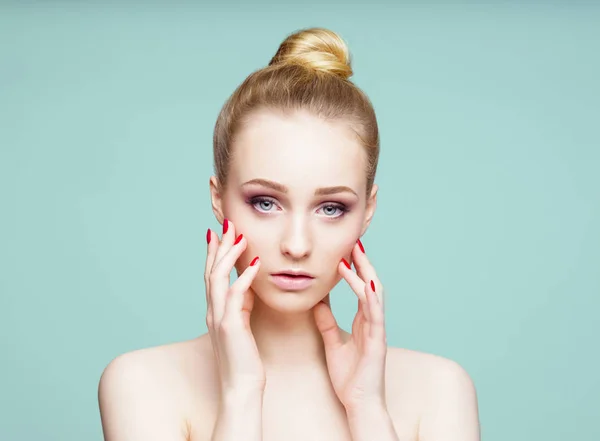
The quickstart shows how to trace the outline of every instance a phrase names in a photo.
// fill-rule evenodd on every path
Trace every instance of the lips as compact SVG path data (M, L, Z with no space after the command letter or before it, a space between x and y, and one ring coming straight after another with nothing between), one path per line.
M303 290L311 286L312 282L313 284L314 277L306 273L298 273L300 272L293 273L284 272L272 274L270 278L275 285L282 290L287 291L298 291Z
M309 279L315 278L306 273L294 273L282 272L280 273L275 273L272 275L277 276L283 276L293 278L311 278Z

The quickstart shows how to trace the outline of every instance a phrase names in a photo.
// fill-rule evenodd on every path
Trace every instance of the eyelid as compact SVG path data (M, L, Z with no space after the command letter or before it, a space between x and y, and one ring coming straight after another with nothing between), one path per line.
M329 216L325 215L324 217L331 219L335 219L343 217L349 210L348 206L344 203L331 201L327 201L320 204L319 210L325 207L334 207L341 212L336 216ZM254 207L258 203L266 201L272 203L273 205L280 206L276 198L268 196L257 195L253 197L248 198L248 202L256 211L260 213L265 214L271 213L271 211L263 211L258 209Z
M267 196L254 196L248 198L249 203L253 204L264 201L268 201L273 203L279 206L279 203L277 199L273 197ZM320 207L329 206L334 206L340 209L347 209L347 205L341 202L331 201L325 201L320 204L319 203Z
M342 216L342 215L348 211L348 208L343 204L332 202L326 202L319 207L319 209L321 209L325 207L333 207L339 210L340 210L341 214L337 216L327 216L325 217L333 218Z

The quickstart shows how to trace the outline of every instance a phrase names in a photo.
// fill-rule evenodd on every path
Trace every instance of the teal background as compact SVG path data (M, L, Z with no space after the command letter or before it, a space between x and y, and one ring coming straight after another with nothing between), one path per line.
M372 98L381 125L382 155L376 181L380 187L378 212L363 242L386 288L389 344L438 354L455 360L468 370L477 387L483 440L600 440L599 315L600 273L600 5L580 2L468 4L338 5L307 1L292 5L257 3L252 5L157 2L5 2L0 5L0 404L0 440L102 440L97 400L97 385L104 367L117 355L136 349L189 339L205 332L203 277L206 227L218 228L209 205L208 180L212 172L212 130L220 107L246 75L265 65L288 33L307 26L325 26L343 35L353 53L354 81ZM340 284L331 295L335 313L344 328L351 324L356 302L349 288Z

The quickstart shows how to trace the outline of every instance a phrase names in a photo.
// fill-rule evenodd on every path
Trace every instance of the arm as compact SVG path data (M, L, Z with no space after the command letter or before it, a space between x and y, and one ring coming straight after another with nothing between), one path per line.
M396 433L391 419L385 405L379 405L363 408L364 409L347 412L348 421L351 435L353 441L370 441L374 440L381 441L400 441Z
M169 392L169 386L164 384L159 372L153 372L155 368L161 370L141 352L134 352L121 355L111 361L102 374L98 388L98 396L104 441L183 441L185 437L185 432L182 427L182 417L173 404L173 399Z
M207 298L207 310L206 321L218 367L221 396L217 420L213 429L211 441L260 441L262 437L262 399L266 384L266 374L256 343L249 324L255 297L250 287L261 265L259 257L255 257L232 285L229 284L230 274L236 262L246 248L247 243L242 234L236 235L234 223L225 218L222 241L209 229L207 233L208 248L205 270L205 279Z
M240 440L253 441L262 441L262 407L263 391L253 389L239 390L239 389L228 393L224 393L220 405L218 414L211 441L236 441Z

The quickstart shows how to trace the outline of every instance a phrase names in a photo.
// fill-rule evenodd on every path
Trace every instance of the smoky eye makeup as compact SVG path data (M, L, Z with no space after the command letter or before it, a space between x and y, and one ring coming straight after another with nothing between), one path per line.
M274 199L269 197L263 196L254 196L246 199L246 203L260 212L271 212L277 210L273 210L273 207L276 207L277 203Z
M249 195L244 197L245 203L249 205L254 210L260 214L267 214L277 212L281 208L277 199L266 195ZM323 201L317 205L317 209L322 212L322 215L327 218L334 219L340 218L350 211L351 207L347 204L340 201Z

